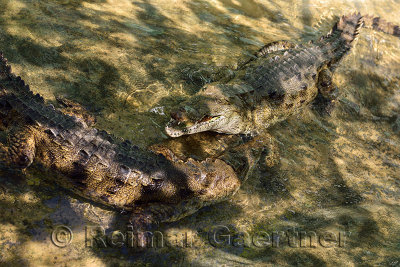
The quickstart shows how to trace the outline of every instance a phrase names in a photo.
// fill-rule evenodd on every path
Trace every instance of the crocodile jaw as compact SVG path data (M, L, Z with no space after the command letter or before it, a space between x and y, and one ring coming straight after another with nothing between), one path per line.
M178 127L181 123L178 121L172 118L165 128L166 133L170 136L173 137L178 137L184 135L197 133L207 131L214 131L218 132L218 129L222 126L226 124L227 124L228 120L229 119L224 116L220 115L221 116L216 116L206 121L200 122L196 122L192 125L190 126Z

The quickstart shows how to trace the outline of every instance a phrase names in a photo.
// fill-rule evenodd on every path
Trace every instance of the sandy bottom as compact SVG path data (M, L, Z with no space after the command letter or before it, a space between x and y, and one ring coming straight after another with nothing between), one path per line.
M93 204L74 197L44 181L40 175L28 172L26 180L4 175L0 178L0 264L31 266L56 264L63 266L117 266L148 265L207 266L266 265L270 264L318 266L333 265L400 266L400 118L395 122L400 109L400 39L363 28L355 46L336 71L335 80L342 93L332 117L322 117L308 110L272 128L269 132L279 141L281 164L273 169L257 168L232 200L204 209L176 223L161 225L160 229L167 243L156 248L140 250L130 247L128 240L121 243L121 233L127 236L126 215L97 207ZM399 1L282 1L226 0L194 1L58 0L40 1L0 0L0 47L17 73L49 102L54 101L54 95L62 95L87 107L97 118L97 126L144 147L166 139L163 128L168 119L169 109L198 90L205 81L205 73L220 66L233 66L266 43L278 40L305 42L326 33L335 21L334 16L359 11L363 14L373 14L400 25L400 19L394 10L400 10ZM93 241L92 234L101 225L109 239L105 247ZM60 225L68 226L74 234L72 242L67 228L56 228Z

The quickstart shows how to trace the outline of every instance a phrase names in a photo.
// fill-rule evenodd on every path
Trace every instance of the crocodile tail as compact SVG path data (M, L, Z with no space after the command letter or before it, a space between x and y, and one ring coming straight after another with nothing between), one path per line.
M321 38L321 41L327 39L332 36L339 34L340 35L340 39L344 41L347 47L351 47L351 43L357 38L361 26L367 28L373 29L377 31L383 32L395 36L400 37L400 28L399 26L386 21L383 19L369 15L362 16L360 13L352 13L354 14L342 16L329 33Z
M8 60L4 57L3 52L0 51L0 81L8 81L12 83L13 85L11 88L17 93L21 94L22 93L25 95L31 96L33 100L39 101L39 103L44 103L44 99L38 94L34 95L32 91L30 89L29 85L26 85L24 81L20 76L16 76L12 71L12 67L8 64Z
M55 124L56 125L62 122L65 124L70 124L74 123L74 119L71 117L63 115L62 113L54 109L54 107L45 105L43 97L38 94L34 94L21 78L12 73L11 67L1 51L0 53L0 86L1 98L6 99L9 104L17 111L28 118L39 123Z
M4 56L2 51L0 51L0 78L1 80L5 79L9 79L11 74L12 74L11 66L9 65L7 60Z
M339 35L340 40L344 42L347 48L350 48L352 43L357 37L359 33L359 29L361 28L362 24L362 17L360 13L352 13L354 14L342 16L337 23L333 26L332 30L328 33L329 34L321 39L324 39L333 36Z
M360 29L362 25L362 17L360 13L356 13L348 15L342 16L333 27L329 33L321 38L317 43L325 53L326 58L324 59L332 71L337 64L350 49L351 49L353 41L357 38Z
M375 17L370 15L364 15L363 18L364 27L376 30L377 31L383 32L397 37L400 37L400 27L384 20L379 17Z

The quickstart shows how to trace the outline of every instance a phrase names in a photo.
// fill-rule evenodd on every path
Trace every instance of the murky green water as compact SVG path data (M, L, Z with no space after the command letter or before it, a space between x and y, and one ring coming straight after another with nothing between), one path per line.
M400 107L400 39L363 29L354 48L336 71L335 80L342 92L338 106L331 117L323 118L308 110L272 128L270 132L280 142L281 166L268 170L258 168L232 200L205 209L179 222L163 225L160 229L172 244L168 247L138 251L125 245L121 248L93 248L85 240L85 226L103 226L108 233L118 230L125 231L127 217L75 198L41 180L40 175L29 174L25 182L13 177L2 177L0 185L0 263L26 266L49 265L53 264L69 266L149 265L164 264L204 266L223 264L227 266L276 264L281 265L369 265L400 266L400 137L393 126ZM283 1L279 0L149 1L101 0L84 1L70 0L32 1L0 0L0 48L12 64L14 72L22 76L32 89L52 101L55 95L61 95L85 105L98 119L98 127L133 141L143 147L167 139L162 128L168 120L168 109L196 92L204 81L201 74L220 66L233 66L265 43L283 39L303 43L326 33L334 23L334 16L356 11L380 16L399 25L400 1ZM61 224L70 227L74 236L71 244L63 248L56 247L50 240L52 229ZM317 235L311 248L304 238L302 245L293 238L289 244L283 236L278 243L277 235L288 229ZM230 228L231 243L227 244L227 233L221 237L221 246L214 247L207 238L207 232L220 224ZM270 235L271 243L247 243L247 236L268 239L264 232Z

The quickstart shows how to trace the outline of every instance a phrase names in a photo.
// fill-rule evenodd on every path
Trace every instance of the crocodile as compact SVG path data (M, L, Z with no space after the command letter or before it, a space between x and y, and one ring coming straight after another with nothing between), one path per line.
M247 134L254 135L264 131L269 127L299 112L311 103L319 111L323 114L330 114L339 93L337 86L332 82L332 74L341 60L351 48L362 26L370 28L400 37L400 28L377 17L369 16L362 16L359 12L340 17L329 33L317 40L304 44L294 44L288 41L279 41L270 43L261 48L254 57L242 64L235 71L231 71L225 79L206 84L198 93L180 104L171 114L171 118L165 128L166 133L172 137L208 131L230 134Z
M147 149L137 147L127 140L120 139L102 130L94 128L94 119L79 105L65 99L59 98L60 109L45 102L42 96L33 93L29 86L21 78L12 73L10 66L1 52L0 57L0 130L7 135L7 141L0 143L0 169L25 174L31 169L44 173L43 177L84 198L115 208L131 212L129 222L141 234L138 239L142 245L146 244L144 233L157 223L176 221L195 212L202 207L224 200L232 196L238 189L264 148L259 140L245 140L239 137L231 137L223 136L214 138L205 146L210 146L211 142L218 144L213 152L198 155L194 158L174 153L173 147L166 142L153 145ZM181 146L191 146L182 141Z

